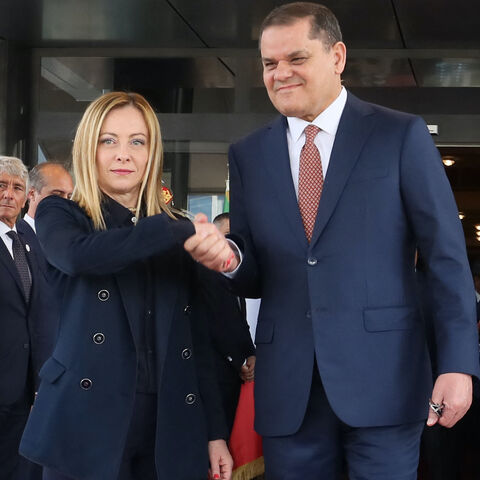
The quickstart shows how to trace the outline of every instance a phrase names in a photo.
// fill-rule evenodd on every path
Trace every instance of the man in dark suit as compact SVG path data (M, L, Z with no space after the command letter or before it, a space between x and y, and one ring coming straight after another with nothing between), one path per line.
M210 270L202 269L201 274L203 294L209 306L209 329L212 341L214 360L228 428L231 433L235 415L242 381L250 381L254 379L255 351L246 318L245 300L233 294L229 289L227 281L224 277ZM213 222L222 234L228 234L230 230L229 213L223 213L216 217Z
M346 50L337 20L330 10L319 4L299 2L280 6L268 15L259 31L264 83L272 103L282 115L268 125L231 146L229 158L231 195L231 235L244 257L232 274L237 295L263 298L256 333L255 399L256 429L263 437L267 479L337 478L342 452L346 456L350 480L416 480L420 437L424 422L450 427L464 415L471 403L473 375L480 375L474 316L474 294L456 205L438 153L421 118L363 102L342 88L341 77L346 61ZM432 313L439 375L432 390L431 369L415 283L414 256L417 247L428 267L428 290L432 292L434 308ZM213 249L215 234L203 236L197 234L184 245L198 261L218 270L233 271L240 259L224 260L227 252L219 245ZM214 261L218 251L223 263Z
M26 480L39 473L32 472L32 465L18 455L19 442L37 387L37 373L51 350L51 340L44 332L42 324L47 322L48 310L44 297L45 279L40 267L41 255L35 236L30 227L22 222L16 225L16 221L26 201L28 184L28 171L21 161L13 157L0 157L0 313L0 410L0 480Z

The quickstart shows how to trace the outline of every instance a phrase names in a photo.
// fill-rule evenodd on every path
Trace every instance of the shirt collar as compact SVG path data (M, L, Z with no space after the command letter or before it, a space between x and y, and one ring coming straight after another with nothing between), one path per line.
M35 223L34 218L33 218L27 214L25 214L23 218L32 228L35 232Z
M332 103L311 122L306 121L297 117L287 117L287 121L292 139L294 142L298 142L306 126L313 124L320 128L323 131L331 135L335 135L346 103L347 97L346 89L343 86L339 95Z
M107 228L111 228L123 226L131 226L134 222L133 220L135 217L130 210L114 200L110 197L104 193L102 201L102 211L103 215Z
M12 230L16 232L17 231L16 226L15 224L12 229L11 227L10 227L5 223L1 221L0 222L0 235L4 235L8 232Z

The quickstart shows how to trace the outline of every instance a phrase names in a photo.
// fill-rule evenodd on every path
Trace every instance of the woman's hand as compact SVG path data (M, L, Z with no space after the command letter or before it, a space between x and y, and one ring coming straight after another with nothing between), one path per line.
M208 444L209 457L210 461L209 480L231 480L233 465L233 460L231 456L226 443L223 439L210 441Z

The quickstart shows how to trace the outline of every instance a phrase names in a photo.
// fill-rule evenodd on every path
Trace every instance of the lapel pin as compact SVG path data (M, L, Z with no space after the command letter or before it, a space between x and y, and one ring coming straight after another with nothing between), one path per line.
M30 247L27 243L25 246L27 252L30 252Z

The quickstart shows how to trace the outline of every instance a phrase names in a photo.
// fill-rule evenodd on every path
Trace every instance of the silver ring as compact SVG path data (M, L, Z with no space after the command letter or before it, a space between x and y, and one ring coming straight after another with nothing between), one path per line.
M444 404L434 403L430 400L429 401L429 406L438 417L441 417L442 415L443 410L445 406Z

